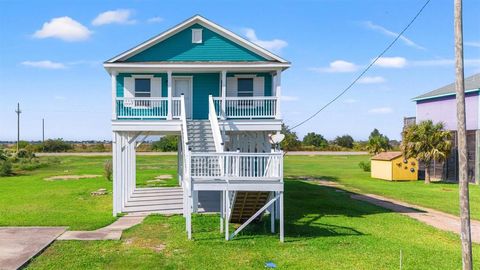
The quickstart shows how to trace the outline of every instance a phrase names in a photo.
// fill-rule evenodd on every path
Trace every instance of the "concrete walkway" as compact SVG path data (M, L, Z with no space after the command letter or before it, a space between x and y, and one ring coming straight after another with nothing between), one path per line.
M94 240L120 240L123 231L141 223L145 218L149 214L128 214L128 215L121 217L113 223L105 227L98 229L94 231L67 231L62 234L57 240L87 240L85 241Z
M17 269L23 266L37 254L43 250L55 240L60 235L66 230L66 227L0 227L0 269Z
M459 217L432 209L407 203L381 196L372 194L352 194L351 198L367 202L393 211L412 218L441 230L452 232L460 235L460 221ZM472 242L476 243L480 243L480 221L471 220ZM331 181L322 181L314 181L321 185L341 189L345 189L345 186Z

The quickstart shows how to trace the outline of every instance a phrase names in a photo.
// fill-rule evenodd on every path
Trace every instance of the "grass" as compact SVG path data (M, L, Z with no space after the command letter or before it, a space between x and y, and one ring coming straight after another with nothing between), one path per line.
M440 231L411 219L369 204L353 200L344 192L337 192L333 189L299 181L286 181L285 215L286 243L279 243L278 236L270 234L268 221L257 224L231 241L225 242L218 228L218 215L195 215L193 221L194 241L187 240L184 230L184 219L180 216L150 216L142 224L127 231L120 241L100 241L92 242L70 241L57 241L29 265L28 269L233 269L262 269L267 261L274 262L279 269L398 269L400 249L403 253L403 269L457 269L461 267L460 244L457 235ZM476 263L480 262L480 245L474 245L474 259Z
M21 171L18 175L9 177L0 177L0 226L69 226L73 230L93 230L108 225L116 219L111 215L112 203L112 183L103 178L103 164L110 157L94 156L86 157L69 156L61 158L60 163L42 167L31 171ZM152 179L157 175L172 174L172 179L154 185L173 186L177 184L176 171L171 164L176 164L176 156L138 156L137 161L139 169L138 173L139 185L147 185L147 180ZM45 178L61 175L99 175L99 177L86 179L46 181ZM91 196L90 192L95 191L101 188L106 188L109 194L104 196ZM40 159L48 159L44 157Z
M423 180L417 181L395 182L386 181L378 179L372 179L369 172L363 172L357 164L362 161L368 161L369 156L286 156L284 168L286 177L290 177L294 179L300 176L304 176L334 181L338 182L344 185L349 189L369 193L381 195L414 204L438 210L459 216L459 200L458 185L453 183L432 183L428 185L424 184ZM480 220L480 187L471 183L470 188L470 198L471 216L473 219Z
M196 269L223 269L264 268L265 262L272 261L281 269L398 269L400 249L404 255L403 269L458 269L461 265L459 236L441 231L406 217L369 204L351 199L348 193L310 183L295 180L302 176L337 181L351 190L379 194L452 213L457 212L458 188L453 184L437 184L425 185L421 182L390 182L372 179L358 167L358 162L369 159L365 156L287 156L285 160L285 175L291 179L285 182L285 216L286 244L279 243L278 236L270 234L268 219L252 226L232 241L226 243L219 232L218 215L196 215L193 219L195 241L188 241L184 232L184 219L180 216L150 216L141 224L127 231L120 241L57 241L29 265L29 269ZM111 192L111 184L102 176L90 179L47 181L43 179L55 175L103 174L103 164L108 157L61 157L61 163L24 172L16 176L0 178L0 226L27 226L66 225L72 229L92 230L110 223L115 219L111 216L111 194L103 196L91 196L90 192L104 187ZM137 160L139 185L152 185L148 181L159 175L170 174L172 178L154 184L168 186L176 185L176 156L138 156ZM477 186L471 186L472 213L475 218L479 217L479 194ZM480 245L474 245L474 262L480 264Z

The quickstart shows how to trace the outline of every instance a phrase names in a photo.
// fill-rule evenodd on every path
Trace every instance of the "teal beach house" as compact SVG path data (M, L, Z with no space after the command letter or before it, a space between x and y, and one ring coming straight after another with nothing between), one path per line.
M113 214L140 212L181 214L185 217L187 238L192 238L191 214L199 212L220 212L220 228L228 241L246 226L266 213L270 213L272 233L278 231L283 242L283 154L275 145L282 138L279 134L282 123L281 104L282 72L291 66L289 62L263 48L200 16L196 15L158 35L106 61L104 67L111 77L114 186ZM144 188L136 186L136 149L147 137L154 135L180 135L178 155L179 188ZM242 224L235 232L229 232L229 222Z

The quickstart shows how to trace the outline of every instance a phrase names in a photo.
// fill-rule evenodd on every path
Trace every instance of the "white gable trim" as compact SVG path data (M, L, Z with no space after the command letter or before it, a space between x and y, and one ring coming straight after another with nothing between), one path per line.
M255 44L218 25L206 19L199 15L193 17L164 32L125 52L105 62L112 63L119 60L123 60L141 52L166 39L183 30L194 24L198 23L208 28L214 32L268 59L277 61L283 63L290 63L282 58Z

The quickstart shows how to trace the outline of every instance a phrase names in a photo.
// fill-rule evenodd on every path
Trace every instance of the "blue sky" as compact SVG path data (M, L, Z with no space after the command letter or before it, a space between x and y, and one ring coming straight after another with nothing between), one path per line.
M27 140L41 140L41 119L46 118L46 138L83 139L110 139L111 94L109 77L102 66L102 62L196 14L200 14L213 21L272 50L292 62L292 67L282 76L285 99L282 106L285 122L291 126L303 119L327 102L346 86L393 38L394 33L399 32L422 5L423 1L415 0L393 1L300 1L295 2L273 1L248 1L234 2L206 1L68 1L4 1L0 5L0 140L14 140L16 136L16 103L21 101L21 138ZM454 78L453 57L453 0L433 0L405 35L366 76L365 80L353 87L350 92L309 122L296 130L301 138L306 132L315 131L332 140L335 136L348 133L356 139L365 139L374 127L392 138L399 139L403 116L415 116L415 105L410 101L412 97L452 82ZM464 29L466 76L480 71L480 24L478 20L480 0L464 0Z

